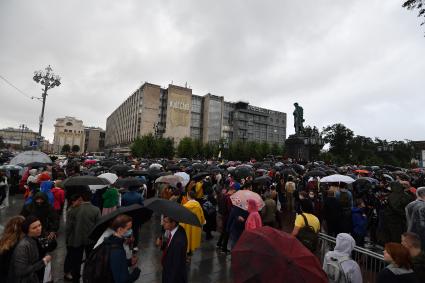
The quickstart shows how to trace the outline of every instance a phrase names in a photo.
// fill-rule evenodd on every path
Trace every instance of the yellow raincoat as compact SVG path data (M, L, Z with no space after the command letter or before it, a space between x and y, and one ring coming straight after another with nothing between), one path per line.
M195 226L181 223L180 225L183 227L186 233L188 242L187 251L188 252L192 252L196 250L200 245L201 241L201 235L202 231L200 227ZM184 204L184 207L188 208L189 210L197 216L199 220L202 225L206 223L206 222L202 208L198 201L194 200L190 200Z

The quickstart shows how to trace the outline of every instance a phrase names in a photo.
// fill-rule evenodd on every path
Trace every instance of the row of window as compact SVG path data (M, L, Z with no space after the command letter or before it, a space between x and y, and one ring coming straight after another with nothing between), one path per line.
M84 132L82 131L72 130L64 129L64 132L75 133L79 133L80 134Z

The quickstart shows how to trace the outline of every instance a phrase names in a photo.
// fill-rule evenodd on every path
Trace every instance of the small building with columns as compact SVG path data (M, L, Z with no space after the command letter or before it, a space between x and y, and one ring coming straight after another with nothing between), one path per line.
M62 147L66 144L70 145L71 149L75 145L79 145L80 151L77 153L82 153L84 150L85 135L83 121L79 120L74 117L67 116L64 118L57 118L54 126L55 128L53 146L53 151L56 153L61 153Z

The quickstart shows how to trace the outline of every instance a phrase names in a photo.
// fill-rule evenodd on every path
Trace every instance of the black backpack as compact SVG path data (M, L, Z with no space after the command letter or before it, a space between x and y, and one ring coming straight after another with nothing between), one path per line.
M106 283L114 283L113 276L109 263L110 254L112 249L117 249L121 246L103 242L93 250L86 259L85 262L83 272L83 283L95 283L99 282Z
M304 220L305 226L300 229L297 238L300 242L312 252L314 253L316 251L318 243L318 233L316 233L313 227L309 225L307 219L304 214L301 214Z

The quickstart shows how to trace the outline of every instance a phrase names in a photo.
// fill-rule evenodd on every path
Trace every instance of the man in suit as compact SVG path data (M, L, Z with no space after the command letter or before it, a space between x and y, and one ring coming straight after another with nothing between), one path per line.
M188 282L187 276L186 263L187 239L185 231L179 224L178 222L171 218L166 215L163 219L163 228L167 231L169 231L170 235L168 240L164 247L161 261L163 266L162 277L162 283L184 283Z

